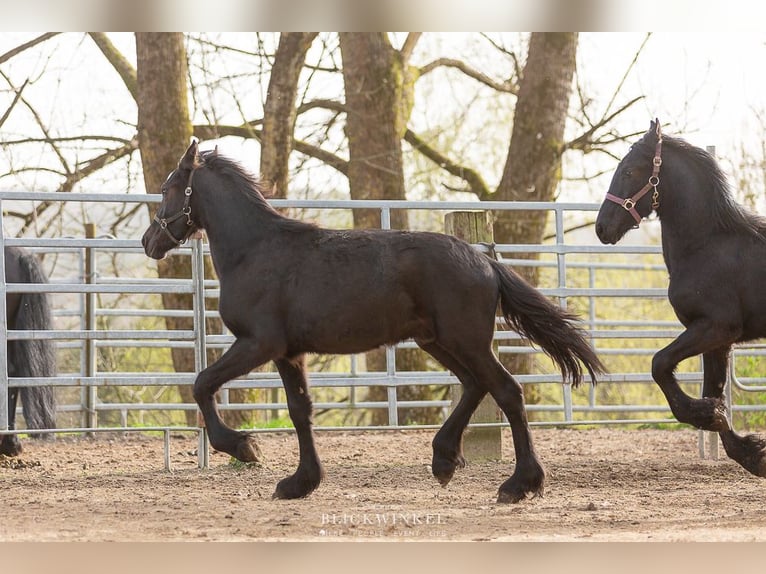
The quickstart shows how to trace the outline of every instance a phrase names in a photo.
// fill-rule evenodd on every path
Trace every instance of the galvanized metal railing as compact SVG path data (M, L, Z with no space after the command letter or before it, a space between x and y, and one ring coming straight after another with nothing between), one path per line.
M233 339L227 334L210 334L205 332L205 319L217 313L205 310L205 298L217 297L217 282L205 279L203 261L207 249L202 240L196 238L178 252L192 258L192 276L182 280L162 280L145 278L97 277L92 281L52 278L52 283L43 285L6 284L2 260L0 264L0 434L8 430L7 395L9 386L49 385L90 389L119 385L167 386L192 384L196 373L142 373L97 372L93 365L82 367L79 373L63 374L51 379L7 377L7 340L33 337L54 339L60 345L91 345L91 351L101 346L173 346L195 349L195 372L205 367L207 348L228 346ZM565 216L573 214L583 217L599 208L595 203L551 203L274 200L274 207L317 210L380 209L383 229L390 227L392 209L444 211L464 210L547 210L553 214L554 242L541 245L496 245L494 250L506 264L537 265L553 272L554 280L542 286L542 292L566 305L573 300L587 301L584 321L599 352L605 355L650 356L657 348L628 348L600 346L602 341L630 341L638 339L671 340L682 327L673 320L643 321L634 316L599 319L596 312L598 301L620 298L662 301L666 299L665 287L599 287L596 274L609 271L628 273L639 271L665 272L662 264L570 260L576 258L618 254L658 256L661 252L658 245L603 246L593 243L565 243ZM53 294L71 294L81 299L100 294L133 294L186 293L192 296L193 309L172 311L96 309L96 313L137 317L160 313L193 318L193 330L96 330L92 318L78 329L39 331L8 331L6 321L6 293L36 290ZM381 427L355 426L319 426L325 429L403 428L398 421L399 408L449 407L448 400L403 401L396 390L403 385L459 384L450 372L397 372L395 361L397 349L415 346L407 342L387 350L386 372L367 373L357 368L357 361L352 357L348 371L312 373L312 387L348 389L350 400L315 401L316 409L385 409L389 423ZM558 416L531 423L564 425L673 422L664 400L653 404L599 404L592 388L584 405L574 400L569 385L562 385L557 372L517 375L519 382L554 385L561 390L561 401L555 404L529 404L529 412ZM45 252L57 250L81 254L85 268L85 258L94 252L143 253L138 239L74 238L5 238L0 220L0 243ZM0 191L0 204L16 201L54 201L104 203L148 203L160 201L159 195L99 194L62 194ZM85 414L109 410L127 413L133 411L194 410L197 406L187 403L101 403L84 401L79 405L63 405L63 410L82 410ZM279 389L282 385L275 373L257 372L227 384L225 388ZM644 384L654 388L649 372L615 372L604 377L603 385ZM512 333L498 330L499 353L538 353ZM232 403L224 391L222 410L287 411L285 402L246 404ZM98 428L95 417L86 415L84 425L56 430L60 432L99 432L105 430L128 431L127 418L121 427ZM387 401L358 400L355 389L380 385L387 388ZM738 388L764 392L766 388L754 381L734 379ZM700 372L679 373L681 382L700 384ZM588 273L584 285L574 285L568 279L569 272ZM517 258L522 253L536 253L553 260L538 261ZM201 431L196 427L176 426L154 427L150 429ZM745 353L766 354L761 348L736 351L735 358ZM756 406L732 405L733 409L754 410ZM436 425L418 425L427 429Z

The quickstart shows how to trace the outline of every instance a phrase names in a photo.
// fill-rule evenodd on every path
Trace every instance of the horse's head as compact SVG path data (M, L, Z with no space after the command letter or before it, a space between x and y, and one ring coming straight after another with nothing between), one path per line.
M662 139L659 120L650 122L650 128L639 142L634 144L618 165L613 177L605 199L600 208L596 221L596 233L602 243L616 244L631 228L637 228L640 221L659 206L659 196L657 190L661 161L661 151Z
M178 164L177 168L170 173L161 187L162 200L152 221L141 239L146 255L155 259L162 259L170 250L183 244L197 230L201 228L194 212L193 183L193 175L196 169L200 167L200 162L198 152L198 141L194 139Z

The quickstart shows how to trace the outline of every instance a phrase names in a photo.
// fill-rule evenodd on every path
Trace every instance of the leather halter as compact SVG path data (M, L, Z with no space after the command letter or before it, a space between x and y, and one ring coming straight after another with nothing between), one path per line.
M659 122L658 121L656 127L657 141L653 163L653 168L652 173L644 187L631 197L627 198L621 198L609 193L606 194L606 199L620 205L633 216L636 222L636 227L638 227L642 218L635 208L635 206L638 202L650 189L654 190L652 196L652 210L656 210L659 206L659 194L657 187L659 183L659 179L658 175L662 164L661 152L662 142L662 136Z
M184 234L181 239L176 238L170 230L168 226L175 221L186 216L186 225L190 227L192 226L190 199L192 194L192 181L195 169L192 169L184 193L185 197L182 209L171 217L165 218L159 218L155 213L154 221L158 223L162 231L179 246L183 245L188 238L188 234Z

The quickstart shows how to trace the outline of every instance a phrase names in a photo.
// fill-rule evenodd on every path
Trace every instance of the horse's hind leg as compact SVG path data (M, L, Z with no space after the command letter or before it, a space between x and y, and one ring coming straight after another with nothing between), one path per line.
M446 486L452 478L457 468L463 468L465 464L462 445L463 433L469 422L471 416L486 394L486 390L480 388L469 371L449 353L436 343L419 343L422 349L430 354L445 367L454 373L463 384L463 392L456 406L445 422L436 434L432 442L433 453L432 466L432 472L442 486Z
M470 354L460 350L459 359L473 375L475 380L490 393L506 416L511 427L516 459L516 466L512 476L501 485L498 492L498 502L507 502L514 503L523 499L529 494L533 496L542 496L544 489L545 472L536 454L533 446L525 409L522 387L499 362L489 348Z
M259 447L250 434L232 429L221 420L215 400L215 394L225 382L248 373L271 358L254 340L241 338L236 340L228 350L214 363L199 373L194 384L193 394L203 416L210 443L216 450L227 453L243 462L258 462L261 456Z
M281 480L277 486L273 497L283 499L292 499L305 497L318 487L323 477L324 472L316 450L312 428L312 404L309 394L305 366L304 355L293 358L276 360L275 363L282 379L286 394L289 413L295 427L299 445L299 466L294 474Z
M0 441L0 455L13 456L19 455L23 451L18 435L14 434L4 435ZM10 387L8 394L8 414L9 430L15 430L15 418L18 395L19 395L19 388L15 387Z
M719 433L720 438L728 456L754 475L766 478L766 441L754 434L741 436L730 429ZM725 387L730 347L726 346L703 354L703 397L721 398Z

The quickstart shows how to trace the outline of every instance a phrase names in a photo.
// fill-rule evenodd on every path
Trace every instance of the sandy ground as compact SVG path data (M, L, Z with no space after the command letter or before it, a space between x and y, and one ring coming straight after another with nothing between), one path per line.
M282 501L270 498L277 480L292 472L297 462L297 441L289 434L258 435L267 462L260 466L243 467L231 464L228 456L213 452L209 471L197 469L196 436L187 433L170 438L171 472L163 468L163 439L132 434L127 437L86 439L63 436L54 441L24 440L25 452L17 459L0 459L3 517L0 523L0 541L245 541L290 540L568 541L575 540L610 541L766 541L766 481L749 475L730 460L699 460L696 431L534 429L535 444L548 472L545 496L508 506L495 503L496 489L510 473L513 462L510 434L504 442L504 461L468 464L445 489L430 476L430 432L318 433L317 441L326 469L326 481L306 500Z

